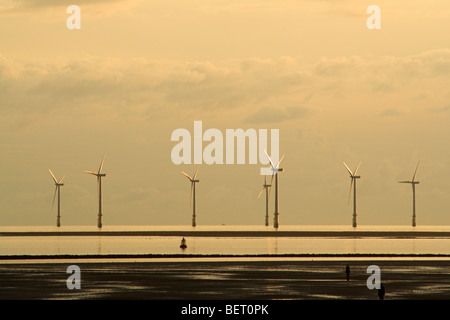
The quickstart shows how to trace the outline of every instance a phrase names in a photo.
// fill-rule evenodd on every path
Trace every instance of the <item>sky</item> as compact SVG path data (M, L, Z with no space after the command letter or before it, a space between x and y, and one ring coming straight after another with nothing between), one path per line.
M225 135L226 129L278 129L284 172L280 174L280 225L352 225L352 206L348 204L350 179L343 161L353 169L360 163L358 186L358 225L411 225L412 191L410 185L398 184L399 180L410 180L419 161L416 192L417 225L450 225L450 71L450 3L446 0L425 1L305 0L127 0L21 0L0 0L0 226L56 224L56 207L52 207L54 184L48 168L59 178L66 175L61 192L61 225L97 225L97 202L96 179L83 171L97 171L104 153L103 206L103 225L191 225L190 184L180 171L192 174L199 168L197 190L197 225L264 225L265 198L257 199L265 178L259 174L261 164L174 164L171 158L173 130L184 128L193 133L194 121L202 121L203 129L217 128ZM69 30L66 25L68 5L80 6L81 29ZM381 29L369 29L366 24L370 4L380 6ZM272 191L269 211L273 217L274 201Z

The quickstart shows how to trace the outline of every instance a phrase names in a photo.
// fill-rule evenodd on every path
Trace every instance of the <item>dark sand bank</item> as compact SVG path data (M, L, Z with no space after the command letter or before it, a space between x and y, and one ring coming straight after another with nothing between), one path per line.
M355 230L349 231L188 231L111 231L98 230L94 231L6 231L0 232L0 236L6 236L10 237L15 236L100 236L155 236L192 237L347 237L351 238L356 237L373 237L396 238L432 238L436 237L443 238L450 238L450 232L444 231L359 231Z
M0 264L0 299L152 299L227 300L306 299L357 299L378 300L377 291L367 289L366 282L369 276L366 272L368 266L375 264L381 268L381 279L386 289L386 300L403 299L450 299L450 261L404 261L380 260L354 261L344 259L340 261L233 261L201 262L185 261L175 262L75 263L81 268L81 290L69 290L66 286L66 281L69 275L65 271L72 262L24 264ZM346 282L345 267L348 263L351 268L350 281Z
M279 258L284 259L295 258L333 258L349 259L360 258L373 258L377 259L384 258L397 258L420 259L426 258L443 259L450 258L450 254L365 254L359 253L351 254L325 254L322 253L318 254L246 254L242 255L236 254L82 254L78 255L74 254L44 255L0 255L0 261L23 260L69 260L100 260L123 259L143 260L150 259L192 259L205 258L210 259L245 258L243 259L252 258L262 259Z

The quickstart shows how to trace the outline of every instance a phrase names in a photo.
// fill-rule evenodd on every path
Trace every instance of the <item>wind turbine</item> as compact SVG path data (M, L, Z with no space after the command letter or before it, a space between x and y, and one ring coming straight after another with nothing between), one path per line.
M64 180L65 176L58 181L50 169L49 170L49 171L54 181L55 185L55 189L52 206L53 208L55 202L56 194L58 194L58 201L57 220L57 227L60 227L60 187L64 185L62 182Z
M264 184L258 196L258 200L265 189L266 197L266 211L265 222L265 226L269 226L269 216L268 212L269 196L269 192L271 185L272 184L267 184L266 177L266 175L264 179Z
M361 178L361 176L358 176L356 175L359 168L361 164L361 161L358 165L354 173L352 172L346 164L347 163L343 162L350 175L351 181L350 189L349 194L349 202L350 200L352 186L353 184L353 193L354 197L353 204L353 227L356 227L357 225L357 221L356 216L357 218L356 209L356 180Z
M102 226L102 190L101 181L102 177L106 177L106 174L102 173L101 172L101 171L103 167L104 159L105 155L103 155L101 163L98 172L86 171L83 172L97 176L98 196L99 207L98 220L98 228L101 228Z
M275 202L274 223L274 228L278 228L279 226L279 210L278 185L278 172L281 172L285 170L283 168L279 168L279 166L284 157L284 154L281 158L276 166L274 164L272 160L267 153L265 149L264 151L269 160L271 167L272 173L271 186L273 181L274 175L275 177Z
M412 185L413 195L413 211L412 222L412 226L415 227L416 225L415 199L415 185L420 183L419 181L415 181L416 176L419 164L419 161L417 165L412 180L410 181L399 181L399 183L409 183Z
M192 204L192 198L193 200L193 209L192 226L195 227L196 225L196 206L195 187L195 183L198 183L199 181L200 180L196 180L196 177L199 169L198 167L193 177L190 176L184 172L181 172L190 180L191 184L191 196L190 194L191 206Z

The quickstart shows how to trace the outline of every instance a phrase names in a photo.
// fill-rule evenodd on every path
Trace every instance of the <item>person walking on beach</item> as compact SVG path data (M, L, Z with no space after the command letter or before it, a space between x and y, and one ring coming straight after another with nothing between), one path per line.
M379 290L378 288L378 295L380 300L384 300L385 293L385 289L383 284L382 283Z
M345 273L346 271L347 281L349 281L350 275L350 267L347 263L346 269Z

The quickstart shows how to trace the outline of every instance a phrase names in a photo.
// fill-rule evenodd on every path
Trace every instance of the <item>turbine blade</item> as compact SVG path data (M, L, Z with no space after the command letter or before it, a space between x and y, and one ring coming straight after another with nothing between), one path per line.
M58 188L56 185L53 199L52 205L52 209L54 207L55 199L56 199L57 189Z
M97 176L97 193L99 200L100 198L100 178L101 180L100 176Z
M198 167L193 177L193 179L194 181L198 173L199 169L199 167Z
M65 174L62 179L61 177L61 179L58 183L58 184L62 184L61 183L64 179L66 176Z
M354 179L352 177L349 191L348 205L350 204L351 192L352 192L353 182Z
M270 185L269 190L269 194L268 195L270 199L270 197L271 189L273 184L274 174L272 174L271 182Z
M272 161L272 160L269 156L266 150L264 150L265 153L268 158L271 165L272 169L276 167L274 165Z
M187 174L184 172L180 172L183 174L192 182L193 178L192 178Z
M57 182L58 183L56 178L50 169L49 168L49 172L50 172L53 179L56 185Z
M89 171L84 171L84 172L90 174L98 176L96 175L99 175L95 172Z
M99 169L98 174L100 174L103 167L104 160L105 156L105 153L102 158L102 159Z
M276 167L278 169L279 166L282 160L284 159L285 155L283 155L279 161Z
M361 164L361 161L360 161L354 173L355 177L356 175L358 170Z
M259 199L265 188L266 187L263 187L260 192L258 196L258 200Z
M191 186L190 201L190 207L192 207L193 192L193 190L194 182L191 182Z
M352 177L353 175L353 174L349 167L347 166L345 162L343 162L343 163L350 174Z
M419 161L416 167L416 168L412 181L413 183L415 180L416 176L420 161Z
M410 181L400 181L397 183L413 183Z

